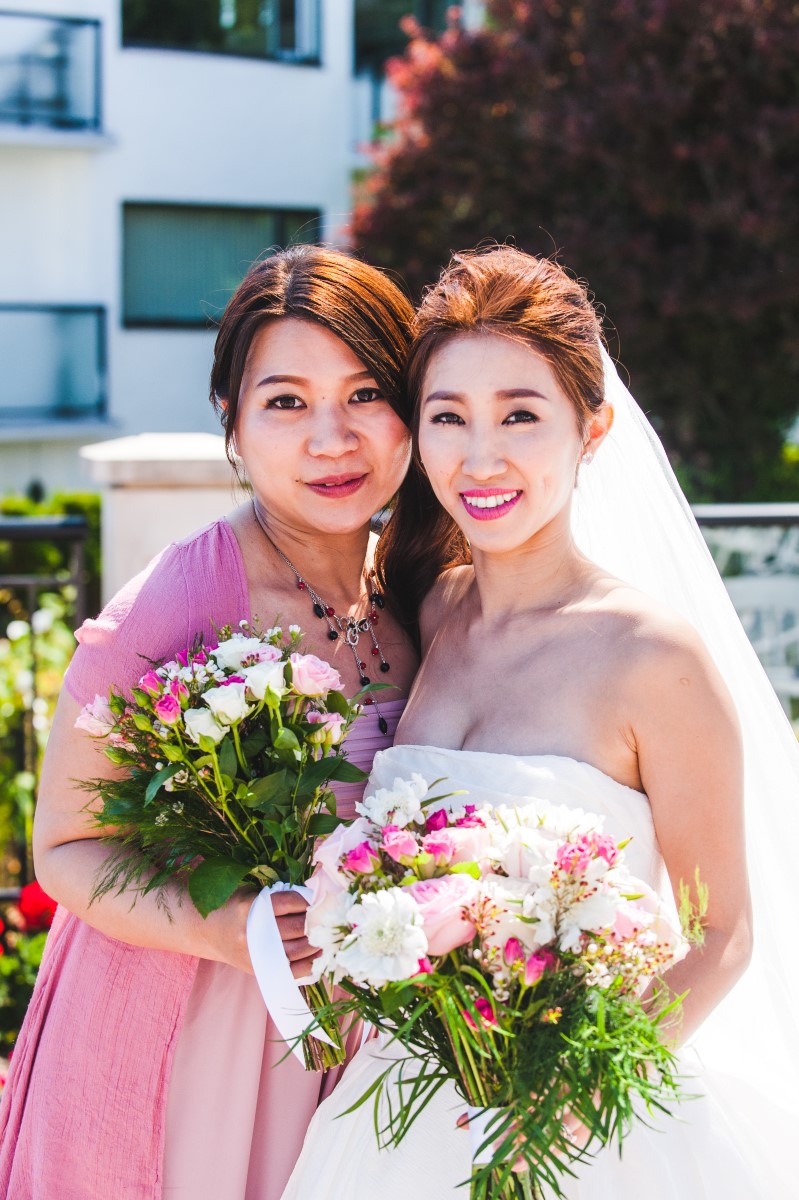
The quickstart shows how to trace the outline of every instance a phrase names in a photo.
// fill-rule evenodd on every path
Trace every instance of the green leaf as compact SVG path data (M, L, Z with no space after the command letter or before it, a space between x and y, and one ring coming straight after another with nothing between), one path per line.
M238 765L235 749L231 738L226 736L222 741L219 747L219 762L220 770L223 774L232 778L236 776Z
M300 743L295 733L290 729L284 726L278 730L274 740L274 745L277 750L295 752L300 750Z
M261 728L257 728L242 741L242 750L245 757L248 761L252 759L266 747L268 739L265 731Z
M184 759L184 750L177 746L174 746L168 743L162 742L159 748L159 753L171 762L182 762Z
M357 783L365 781L368 777L368 773L359 768L355 765L342 757L338 757L337 762L337 766L333 778L341 782L348 782Z
M317 813L312 816L308 824L308 831L313 836L324 836L334 831L342 823L340 819L333 815L322 813Z
M302 768L299 778L299 791L305 794L312 794L329 780L336 770L338 764L335 756L329 756L318 761L312 761Z
M469 875L478 880L482 877L479 866L476 862L461 862L463 863L451 864L447 868L450 873L461 873Z
M176 763L170 763L155 773L152 777L146 789L144 802L145 806L151 803L165 782L180 770L180 764Z
M190 875L188 885L189 894L197 909L204 918L211 912L222 906L240 885L250 870L248 866L220 858L210 858L204 860Z
M294 779L288 771L284 769L269 775L260 777L250 782L249 787L249 794L246 802L249 806L261 811L269 811L275 803L289 798L293 789Z
M325 700L325 706L328 712L336 713L346 718L350 715L352 706L350 702L341 692L335 691L330 691Z

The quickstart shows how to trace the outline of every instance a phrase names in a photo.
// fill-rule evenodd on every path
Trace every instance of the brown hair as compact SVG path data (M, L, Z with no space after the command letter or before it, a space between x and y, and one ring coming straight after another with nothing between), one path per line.
M409 300L383 272L343 252L310 245L297 245L272 255L252 266L224 310L216 340L210 384L210 399L223 424L227 455L233 461L232 444L243 374L253 337L266 322L283 317L296 317L320 323L347 345L371 372L392 408L406 425L410 424L402 378L409 342L413 310Z
M399 610L412 636L416 636L418 608L430 588L443 571L471 562L470 550L461 529L437 501L418 457L419 414L424 376L433 355L452 337L464 333L497 333L525 343L547 360L564 392L573 402L582 430L604 401L600 320L583 285L552 260L533 257L513 247L502 245L455 255L437 283L427 291L416 314L406 377L414 442L413 464L399 492L395 513L378 547L377 576Z

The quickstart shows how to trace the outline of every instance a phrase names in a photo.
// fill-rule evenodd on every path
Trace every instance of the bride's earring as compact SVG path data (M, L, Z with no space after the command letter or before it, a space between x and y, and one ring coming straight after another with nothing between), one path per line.
M582 455L580 462L583 464L588 465L592 461L594 456L593 451L589 450Z

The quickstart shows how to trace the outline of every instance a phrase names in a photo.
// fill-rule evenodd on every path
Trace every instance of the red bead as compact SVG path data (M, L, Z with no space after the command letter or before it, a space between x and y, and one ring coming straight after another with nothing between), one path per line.
M333 607L327 606L325 610L327 617L331 617L335 615L335 611Z
M366 662L362 661L359 661L359 669L363 671L364 670L366 669Z
M305 590L307 584L303 581L301 580L297 582L297 586L298 590Z
M376 646L371 649L371 653L374 657L375 656L379 655L379 650Z
M369 696L365 698L364 703L367 705L371 705L375 702L374 701L373 697Z
M379 614L373 610L369 615L369 619L372 624L377 624L379 621Z

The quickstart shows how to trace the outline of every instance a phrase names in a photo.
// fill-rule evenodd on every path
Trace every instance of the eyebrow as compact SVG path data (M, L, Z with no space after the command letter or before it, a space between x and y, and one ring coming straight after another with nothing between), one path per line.
M500 389L494 395L501 400L510 400L524 398L533 398L550 402L549 397L533 389L518 387L514 388ZM439 390L428 395L425 399L424 404L434 401L455 402L465 402L462 394L445 390Z
M278 383L289 383L299 385L308 384L309 380L305 377L283 374L275 374L262 378L256 386L261 387ZM364 379L374 379L373 373L367 369L350 374L344 377L344 382L352 382Z

